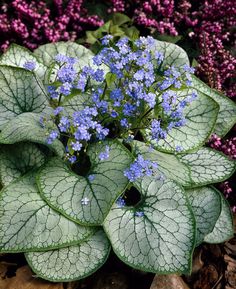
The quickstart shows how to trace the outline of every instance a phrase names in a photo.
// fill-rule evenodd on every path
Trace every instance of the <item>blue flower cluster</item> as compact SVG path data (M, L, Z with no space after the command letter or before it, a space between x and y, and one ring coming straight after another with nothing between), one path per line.
M156 94L154 93L155 89L152 87L156 80L155 67L159 65L163 60L163 55L160 53L152 53L151 49L154 42L153 38L141 38L135 42L135 47L133 48L130 44L128 38L122 38L113 47L109 46L112 36L106 36L102 41L102 43L108 46L104 48L93 59L95 65L99 66L105 64L109 69L114 81L113 85L107 91L106 96L111 117L119 120L121 127L126 128L131 128L136 120L144 113L146 108L153 108L156 104Z
M60 133L67 137L67 158L71 163L75 162L79 153L90 142L96 140L104 140L110 132L108 128L112 125L118 125L119 137L123 137L133 139L139 129L150 128L150 138L157 142L161 139L165 139L169 131L175 127L179 127L185 125L184 109L196 96L195 91L184 97L177 92L191 85L191 74L195 71L187 65L183 66L182 73L173 66L165 67L163 54L156 49L155 40L151 37L141 37L132 43L125 37L114 43L112 35L106 35L101 41L105 47L93 58L93 66L88 65L80 68L77 59L60 54L55 57L56 64L58 68L55 84L48 87L48 91L56 106L53 117L56 121ZM145 175L152 175L158 164L144 159L140 154L135 161L123 174L132 182ZM61 105L61 100L70 95L73 91L77 93L86 93L90 98L88 102L84 104L84 108L69 116L65 114ZM47 140L49 144L60 137L58 131L52 130L49 135ZM101 161L109 158L109 146L99 156ZM182 151L178 146L176 152ZM106 65L108 72L103 71ZM155 110L155 115L151 112ZM28 64L28 68L32 67Z
M126 204L124 199L121 197L119 197L116 202L116 206L117 204L118 208L122 208L125 207Z
M96 107L90 107L86 106L85 108L79 111L74 112L70 120L67 116L62 116L58 124L58 127L61 133L67 133L69 137L67 157L70 162L73 163L76 161L76 157L72 154L79 152L82 148L85 143L91 140L91 138L95 135L98 140L103 140L107 136L109 132L109 128L105 128L95 119L98 115L98 111ZM49 136L47 142L50 144L55 139L60 136L57 131L52 131ZM109 158L109 148L107 145L105 152L101 155L100 159L103 160ZM54 111L54 115L60 114L63 110L61 107L57 107Z
M161 139L164 139L172 128L185 125L186 121L183 114L184 109L196 96L196 92L192 92L190 96L183 97L178 95L178 90L191 86L191 76L195 70L187 65L183 66L182 73L173 66L167 67L162 67L164 59L163 54L156 50L154 38L150 37L140 37L132 46L127 38L122 38L111 47L112 36L108 35L102 39L103 45L107 45L93 59L95 65L99 66L103 64L109 67L110 71L114 78L114 84L107 93L108 107L110 107L110 116L114 119L118 119L120 123L121 127L131 130L138 123L142 125L142 117L147 115L146 112L151 110L157 106L161 106L160 115L151 121L151 139L157 142ZM162 71L158 73L161 67Z
M59 99L61 95L68 96L72 91L72 89L78 89L84 92L87 85L90 79L100 82L104 81L104 71L101 69L94 69L89 66L85 66L78 72L75 66L78 61L78 59L60 54L58 54L55 58L56 63L58 64L59 68L57 72L57 80L62 84L58 87L52 86L53 85L48 86L48 91L52 99Z
M153 162L149 160L145 160L142 155L139 154L136 159L130 166L129 168L124 171L124 175L129 179L129 181L133 182L140 178L140 177L147 176L151 176L155 174L155 170L156 170L158 166L156 162Z
M180 127L186 125L186 119L184 115L184 110L186 106L190 103L197 97L197 93L194 91L185 97L178 96L178 94L173 90L169 89L169 90L163 92L161 96L162 98L161 106L162 110L162 118L152 120L151 125L151 139L157 143L161 139L165 139L169 131L171 131L175 127Z

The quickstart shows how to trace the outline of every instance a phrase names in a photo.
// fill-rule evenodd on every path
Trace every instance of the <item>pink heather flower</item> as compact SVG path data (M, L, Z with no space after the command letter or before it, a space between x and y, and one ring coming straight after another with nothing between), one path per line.
M1 36L0 43L0 50L5 51L10 44L10 43L15 42L25 46L31 49L35 49L41 44L63 40L75 40L87 29L96 28L100 26L105 22L95 15L89 15L87 9L85 9L83 0L69 0L71 1L55 0L50 1L24 0L10 0L8 1L1 1L0 8L0 32Z
M209 146L217 150L221 151L225 154L227 155L232 159L236 159L236 137L232 137L224 140L219 137L215 134L214 133L211 137L211 138L209 141Z
M223 139L219 138L215 133L211 138L208 144L211 147L222 152L227 155L232 159L236 159L236 137L232 137L228 139ZM233 188L233 183L232 181L233 177L228 180L220 184L219 185L219 189L223 192L225 196L228 200L231 205L231 208L234 213L236 213L236 195L235 188Z

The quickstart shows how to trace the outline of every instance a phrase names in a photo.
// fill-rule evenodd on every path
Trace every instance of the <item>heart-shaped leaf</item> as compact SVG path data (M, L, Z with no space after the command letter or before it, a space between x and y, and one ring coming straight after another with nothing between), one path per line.
M140 270L158 273L190 272L192 252L194 248L195 240L195 221L184 191L174 181L167 181L163 183L160 181L152 181L152 179L146 177L141 182L134 184L141 194L141 201L135 206L128 206L123 207L118 204L114 204L103 225L112 245L114 251L121 260L131 266Z
M231 176L235 170L235 163L229 159L222 153L215 150L208 148L204 147L192 153L181 155L179 155L179 160L189 167L192 181L191 187L195 186L196 187L223 181Z
M196 242L196 246L203 242L204 237L212 231L221 212L221 197L219 193L215 189L208 187L203 187L199 188L191 189L187 190L187 195L189 199L196 221L197 233Z
M136 141L132 141L133 147L133 153L136 155L140 154L145 158L143 159L148 159L157 163L158 165L158 170L157 170L160 174L164 174L168 179L176 180L175 181L184 186L189 186L191 183L190 171L187 165L180 161L176 155L160 152L154 149L142 142Z
M187 53L180 47L172 43L170 43L162 41L155 40L155 45L153 49L153 52L158 51L158 52L162 52L164 56L164 60L162 64L162 67L174 66L177 69L181 71L184 65L190 65Z
M99 268L103 265L107 258L110 250L110 246L105 234L102 230L100 230L92 236L82 243L78 245L51 251L43 252L30 252L25 254L26 258L32 269L38 276L50 281L55 282L66 282L80 279L84 278L93 273Z
M56 81L57 73L61 66L55 62L55 56L59 54L65 55L68 57L72 57L77 59L76 63L74 64L75 70L79 72L81 68L87 65L95 68L92 60L94 55L90 50L85 47L74 42L59 42L55 43L49 43L41 46L34 51L34 55L43 61L44 65L48 67L45 78L47 83L52 83ZM107 66L103 65L98 68L102 68L106 74L108 71ZM94 80L90 80L94 85L99 83Z
M206 95L200 92L199 91L197 98L191 102L192 103L184 108L184 113L186 120L185 126L173 128L167 135L166 139L160 139L158 143L151 141L152 145L161 151L171 153L176 153L176 147L181 147L181 152L187 152L196 148L203 145L210 136L214 127L218 114L219 108L216 102ZM191 89L186 89L178 93L180 99L185 96L191 94ZM145 133L149 135L149 130Z
M233 221L232 215L230 207L228 203L222 195L223 194L219 193L221 197L221 212L219 217L212 232L205 236L204 241L208 243L214 243L212 244L222 243L230 239L234 236L234 232Z
M38 192L35 182L35 173L30 173L8 186L1 192L0 207L0 251L5 252L15 252L38 251L48 249L64 247L73 244L78 244L91 234L94 232L93 228L85 227L76 224L50 208L45 201L43 201Z
M236 105L233 101L216 90L212 89L207 85L199 79L197 77L193 77L193 84L195 89L209 96L213 99L219 104L220 108L214 131L218 136L222 137L226 135L231 128L232 128L236 121Z
M124 170L132 163L132 158L126 148L118 142L114 141L105 141L90 146L87 152L90 159L91 165L90 171L85 177L77 175L70 170L65 166L64 162L59 159L51 159L41 170L38 177L38 184L43 198L54 208L69 218L84 225L98 225L102 223L116 198L124 191L128 183L128 179L124 175ZM105 160L100 160L99 155L106 150L109 145L109 158Z
M67 41L69 42L63 42L49 43L41 46L34 51L34 55L40 59L44 64L44 65L48 67L55 62L55 56L59 54L65 55L68 57L78 58L80 65L87 64L87 58L91 59L93 55L93 53L88 49L81 45L77 44L78 43Z
M50 132L40 124L40 119L42 115L34 113L23 113L9 121L5 126L4 125L0 134L0 143L5 144L13 144L19 142L27 141L34 142L46 145L58 155L62 157L64 154L64 147L62 143L57 139L51 144L47 144L47 139ZM47 121L47 126L50 126L51 130L57 130L56 125L51 121Z
M33 53L24 47L20 46L16 44L12 44L5 53L1 55L0 61L0 65L5 65L24 68L25 63L28 61L32 61L35 63L35 67L34 72L38 75L41 80L44 80L46 69L46 67L41 63L38 60L33 54Z
M44 89L42 84L31 71L28 71L24 69L6 66L0 66L0 126L0 130L10 120L14 118L18 115L25 112L32 112L39 113L45 110L49 104L47 99L47 95Z
M31 143L20 143L16 145L5 145L7 146L2 145L0 148L0 181L4 187L9 184L14 180L15 180L24 174L33 169L39 168L45 161L45 156L38 148L35 144Z

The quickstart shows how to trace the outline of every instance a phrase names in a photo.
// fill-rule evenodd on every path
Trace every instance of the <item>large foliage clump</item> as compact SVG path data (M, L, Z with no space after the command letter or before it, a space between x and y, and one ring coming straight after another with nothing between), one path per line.
M120 259L131 266L148 272L167 273L191 271L192 252L201 242L219 243L231 237L233 233L232 219L229 206L221 194L211 185L226 179L235 171L235 164L223 154L203 146L213 132L224 136L235 123L236 108L233 102L207 86L194 76L186 53L176 45L142 37L133 42L123 37L117 42L109 35L102 39L103 47L95 57L90 50L71 42L42 45L32 53L17 45L12 45L0 60L0 81L1 85L0 110L0 179L3 187L0 200L0 251L5 252L24 252L30 266L37 275L52 281L67 281L83 278L97 270L107 259L111 247Z

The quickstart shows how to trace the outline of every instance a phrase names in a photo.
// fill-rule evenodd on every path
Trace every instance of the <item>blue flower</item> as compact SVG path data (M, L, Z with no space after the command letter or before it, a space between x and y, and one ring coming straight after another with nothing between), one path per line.
M122 127L128 128L129 126L128 120L126 118L122 118L124 119L121 119L120 123Z
M135 216L139 217L143 217L144 216L144 212L142 211L136 211L135 214Z
M83 197L85 198L81 199L81 204L84 205L88 205L90 201L87 197Z
M123 112L125 116L132 116L135 110L135 106L129 103L125 103L123 107Z
M176 152L181 152L183 149L183 147L178 145L175 147Z
M71 146L74 151L80 151L82 147L82 144L80 142L76 141L77 142L73 142L72 141Z
M67 82L68 83L72 83L75 79L77 75L77 73L73 66L71 65L65 65L63 66L59 69L57 74L59 81L63 83Z
M191 67L186 64L184 65L183 66L184 71L192 74L195 72L195 68Z
M95 179L95 175L93 174L92 174L88 176L88 180L91 182Z
M125 200L121 197L119 197L116 202L116 205L119 207L117 208L122 208L126 205Z
M88 141L89 141L91 137L91 133L90 135L89 130L87 126L82 125L80 126L79 126L74 134L75 139L79 141L83 140Z
M70 122L68 118L64 116L62 116L58 125L59 128L61 132L67 132L69 130L70 126Z
M87 82L87 76L85 74L81 74L80 73L79 78L76 85L75 86L76 88L82 90L80 91L84 92Z
M59 106L55 109L54 110L53 112L55 116L59 114L61 114L59 113L63 111L63 107Z
M75 163L77 159L76 156L72 155L74 156L70 156L68 159L71 164Z
M110 42L113 38L113 36L108 34L109 35L107 35L102 38L101 39L102 46L103 45L106 46L104 45L109 45Z
M133 77L134 77L134 79L141 81L144 79L145 75L145 71L142 69L139 70L135 73Z
M66 82L61 85L63 86L60 86L60 93L61 93L66 96L70 94L71 92L72 87L73 87L71 83L67 82Z
M56 62L61 63L66 63L68 58L66 58L68 57L62 54L57 54L54 58Z
M117 89L112 90L110 94L110 98L115 101L122 101L124 98L124 96L121 89L119 88L115 88Z
M48 93L49 93L51 98L53 99L57 99L59 97L59 93L58 92L54 86L49 86L47 87Z
M105 139L105 138L109 133L109 129L107 128L102 127L102 125L98 123L97 123L95 128L96 130L96 135L99 140L101 140Z
M65 55L61 54L57 54L54 58L56 62L63 64L61 63L66 63L72 65L76 63L77 61L77 59L72 57L69 57Z
M108 145L106 145L105 150L106 151L102 152L99 154L99 158L101 161L106 160L109 158L109 153L110 149Z
M52 130L54 131L51 131L46 141L48 144L52 144L55 139L58 138L59 134L57 130Z
M156 95L154 93L150 92L148 94L144 94L144 99L148 104L150 108L154 108L154 107L156 103Z
M167 135L167 132L161 128L161 124L160 120L158 120L154 119L151 124L151 138L157 142L160 140L158 139L165 139Z
M157 61L158 65L159 64L162 62L163 62L164 58L164 56L162 52L156 51L155 50L154 56Z
M33 71L36 67L36 63L33 61L26 61L23 66L24 68L30 71Z
M110 114L112 118L114 118L118 117L119 114L115 111L113 110Z
M45 123L46 119L42 116L40 116L39 123L42 128L45 128Z
M98 69L92 74L92 78L98 82L102 82L104 79L104 71L102 69Z

